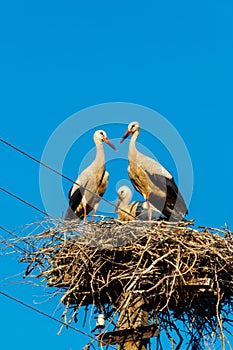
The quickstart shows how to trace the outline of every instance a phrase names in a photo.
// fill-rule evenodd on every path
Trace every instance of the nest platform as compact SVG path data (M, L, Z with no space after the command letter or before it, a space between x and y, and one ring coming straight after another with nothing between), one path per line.
M104 313L108 317L119 311L119 305L127 307L128 300L139 296L143 299L142 309L148 312L150 324L156 323L159 329L168 332L168 328L176 332L178 338L182 338L176 322L182 322L184 330L189 337L191 343L201 347L200 337L213 341L213 337L219 338L223 342L225 331L231 323L230 316L233 311L233 235L227 228L217 229L203 227L193 228L193 221L184 221L176 223L161 221L153 222L137 221L124 223L113 220L104 220L91 224L78 224L74 222L55 224L50 223L49 228L40 233L26 237L27 243L34 248L21 257L20 261L26 264L25 278L32 274L46 283L50 287L58 289L62 292L61 302L65 305L64 316L71 312L70 321L75 319L81 306L95 305L96 311ZM119 299L125 295L125 305Z

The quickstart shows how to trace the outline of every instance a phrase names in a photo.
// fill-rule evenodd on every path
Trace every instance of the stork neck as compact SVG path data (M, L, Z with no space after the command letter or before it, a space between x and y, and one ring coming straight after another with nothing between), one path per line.
M96 143L96 156L94 162L98 164L99 167L103 165L104 165L105 161L104 152L102 141L101 143Z
M136 130L132 135L130 142L128 156L130 160L134 159L136 156L137 151L136 144L136 140L139 134L138 130L137 132Z

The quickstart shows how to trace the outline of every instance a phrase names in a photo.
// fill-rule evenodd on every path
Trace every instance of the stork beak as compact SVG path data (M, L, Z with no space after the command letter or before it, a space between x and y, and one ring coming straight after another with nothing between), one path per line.
M103 143L104 142L107 144L116 151L117 151L117 149L110 140L106 137L103 139Z
M122 200L123 199L119 196L115 205L114 212L115 213L118 209Z
M120 141L121 144L132 132L128 130L127 130Z

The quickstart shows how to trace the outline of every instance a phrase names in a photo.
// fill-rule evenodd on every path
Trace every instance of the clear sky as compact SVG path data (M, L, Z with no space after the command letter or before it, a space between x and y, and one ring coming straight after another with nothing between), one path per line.
M183 139L191 157L194 174L194 188L188 218L195 218L198 225L220 227L227 223L233 230L232 205L233 189L231 184L233 168L232 162L233 68L233 4L231 0L161 1L81 1L77 0L23 1L9 0L0 4L0 47L1 131L0 136L40 159L46 144L54 130L72 115L89 106L112 102L126 102L142 105L158 112L170 122ZM60 337L55 334L60 327L51 321L30 311L19 305L0 296L1 314L0 328L1 344L10 350L15 348L34 349L79 349L87 343L88 339L65 329ZM38 165L0 143L1 175L1 185L43 209L43 203L40 191ZM24 285L21 275L17 275L24 268L17 263L18 257L14 254L1 257L0 288L11 294L30 304L39 303L38 308L56 316L56 303L43 303L48 296L48 290L43 291L44 299L40 300L38 288ZM12 230L31 222L39 221L41 217L39 213L1 192L0 207L1 225ZM87 132L71 149L64 162L63 172L74 179L86 153L93 147L92 132L102 125L102 119L97 117L93 123L93 130ZM142 131L139 141L177 177L176 169L170 155L158 144L154 144L147 133ZM115 197L115 188L120 179L115 170L120 166L109 161L111 184L105 197L113 201ZM114 139L123 135L124 125L113 126L120 121L112 114L106 127L109 137ZM121 168L127 179L127 162L123 160ZM60 156L58 147L54 152L54 165ZM109 158L114 157L113 151L106 148ZM70 184L64 181L64 192L68 191ZM126 115L125 124L131 121L131 115ZM4 279L9 276L15 276L10 279L13 285ZM62 213L65 207L59 207L58 212ZM54 192L54 203L56 206L56 192ZM70 139L67 132L63 139ZM80 127L85 121L80 118ZM134 198L141 198L136 193Z

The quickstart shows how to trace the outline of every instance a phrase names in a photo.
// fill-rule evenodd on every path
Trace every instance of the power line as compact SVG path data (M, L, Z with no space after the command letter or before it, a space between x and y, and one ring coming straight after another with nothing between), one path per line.
M0 190L4 192L14 198L18 200L32 208L43 214L49 218L53 219L55 221L60 222L60 220L59 219L54 217L46 212L42 210L36 206L20 197L12 192L6 189L7 188L0 187ZM130 213L124 210L119 208L121 210L129 215L133 217L134 216ZM66 225L66 224L65 220L63 224ZM69 226L68 222L67 225Z
M50 166L41 161L35 157L26 152L7 141L1 138L0 137L0 141L27 157L41 165L58 175L62 177L72 183L77 185L78 186L82 189L84 189L94 195L99 199L101 200L101 199L112 206L114 206L114 204L106 199L97 194L90 190L85 186L83 186L79 184L67 176L58 171Z
M41 213L46 216L51 217L49 214L39 208L27 201L17 195L6 189L2 187L0 187L0 190L6 193L11 196L27 205Z
M32 160L43 166L58 175L69 181L74 184L78 185L82 189L86 190L95 196L99 199L104 201L110 205L114 207L116 206L113 203L102 197L90 190L85 186L80 185L67 176L54 169L48 165L42 162L33 156L10 143L0 137L0 141ZM56 318L24 302L1 291L0 290L0 294L26 307L36 312L65 326L90 338L95 341L97 337L94 337ZM58 219L54 218L46 212L22 198L8 190L0 186L0 190L36 210L42 214L56 220ZM7 229L0 225L0 229L14 236L21 240L23 240L18 236L11 231ZM22 248L18 247L15 244L15 247L24 252ZM122 210L124 212L132 216L132 214ZM115 348L110 345L111 348L115 349Z
M10 196L20 201L24 204L25 204L30 207L36 210L42 214L55 221L59 223L61 221L57 218L56 218L53 216L42 210L38 207L27 201L21 197L6 189L7 188L0 187L0 190L4 192Z
M16 234L11 231L0 225L0 229L13 236L16 238L21 239L21 237L20 237Z
M98 340L97 338L86 333L62 321L40 310L35 308L28 304L16 298L11 296L8 294L1 291L0 290L0 294L24 306L53 320L82 334L92 339L91 343ZM8 229L0 225L0 229L6 232L23 241L20 237ZM27 253L22 248L10 243L4 241L5 245L6 244L10 247L14 246L15 247L20 251L24 253ZM114 349L116 349L112 346L109 346Z
M23 252L25 255L26 251L25 251L20 247L18 246L14 243L10 243L6 240L2 240L1 239L0 244L3 244L11 248L11 249L14 248L14 252L17 251L17 252L22 254Z
M62 321L28 304L16 298L11 296L8 294L1 291L0 290L0 294L34 311L55 321L84 335L92 339L91 343L98 340L97 338L86 333ZM14 236L23 241L20 237L8 229L2 226L0 226L0 229ZM22 248L15 245L16 244L11 244L7 242L3 242L6 244L11 247L13 246L22 251L20 252L26 253ZM110 345L111 348L115 349L114 347Z
M67 180L73 184L75 184L81 188L92 194L100 200L102 200L111 206L115 208L115 206L113 203L94 192L90 190L85 186L80 185L69 177L65 175L48 165L26 152L9 142L5 140L0 137L0 141L6 145L10 147L20 153L32 160L48 169L58 175ZM30 206L46 215L52 217L46 213L38 208L34 206L29 204ZM118 209L125 213L134 218L132 214L128 212L123 209L120 208ZM28 202L18 198L18 199L27 204L28 204ZM16 199L18 197L14 195L13 195Z
M12 248L12 246L20 251L20 252L25 254L26 252L27 251L22 248L18 246L14 243L10 243L5 240L3 241L4 243L5 244ZM0 225L0 229L17 238L20 239L20 237L15 234L11 231L7 229Z
M30 245L33 249L37 250L38 248L33 245L33 244L28 242L26 239L22 238L10 230L0 225L0 229L11 235L16 238L20 241L21 241L27 244L28 245ZM25 254L28 252L22 248L18 246L14 243L8 243L6 240L5 244L7 244L9 246L13 245L15 247L20 250L21 250L21 254L23 252Z
M27 201L15 194L8 190L4 188L0 187L0 190L4 192L9 195L25 204L41 213L50 218L58 222L60 222L59 219L56 218L50 215L36 206ZM28 242L27 240L22 238L11 231L7 229L0 225L0 229L8 233L29 245L34 249L37 250L38 248L33 245L34 244Z
M73 330L93 340L91 342L99 340L95 337L85 332L78 329L67 323L60 320L55 317L48 314L18 299L0 290L0 294L8 298L9 299L14 301L31 310L56 322ZM109 345L109 347L114 349L116 348L111 345Z
M1 291L0 290L0 294L22 305L27 308L32 310L42 315L67 327L90 338L94 340L96 338L74 327L44 312L22 301L8 294Z

